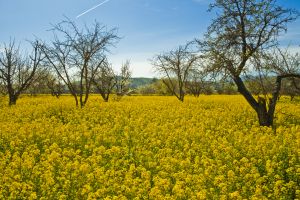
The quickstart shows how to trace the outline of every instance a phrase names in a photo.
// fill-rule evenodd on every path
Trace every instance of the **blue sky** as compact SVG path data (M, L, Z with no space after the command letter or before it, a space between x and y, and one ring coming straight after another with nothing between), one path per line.
M133 76L138 77L154 77L155 75L149 60L156 54L161 52L170 50L196 37L201 37L206 30L211 21L213 13L207 13L208 5L213 0L111 0L93 10L78 18L75 17L105 0L15 0L0 0L0 11L1 15L0 22L1 31L0 38L0 43L8 42L10 38L14 38L25 46L25 39L33 39L34 35L42 39L47 40L51 39L51 34L48 30L54 24L60 21L66 16L80 24L91 24L96 20L110 28L118 27L118 34L122 38L115 48L111 49L110 59L116 70L128 58L131 62L131 67L133 71ZM300 19L296 23L290 24L288 32L280 38L283 44L300 45ZM278 2L286 7L300 9L300 0L279 0Z

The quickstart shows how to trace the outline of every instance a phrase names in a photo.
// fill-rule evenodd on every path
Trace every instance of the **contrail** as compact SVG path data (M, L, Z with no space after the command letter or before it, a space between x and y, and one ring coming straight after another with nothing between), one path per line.
M109 1L111 0L106 0L104 1L99 4L98 4L95 6L85 11L77 16L75 17L78 18L87 13L91 11L104 4L108 2Z

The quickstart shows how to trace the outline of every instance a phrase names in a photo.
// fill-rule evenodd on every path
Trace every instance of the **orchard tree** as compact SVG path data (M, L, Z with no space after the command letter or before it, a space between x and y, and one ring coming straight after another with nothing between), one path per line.
M209 91L209 87L210 87L207 80L207 73L199 69L192 69L189 74L189 75L188 79L186 83L186 87L189 93L190 93L196 97L199 97L201 93L205 93Z
M190 47L190 43L183 46L180 46L176 49L169 52L160 54L155 56L152 61L155 70L163 76L162 80L172 94L176 96L179 100L183 102L186 91L185 90L186 82L188 81L189 75L192 69L194 69L197 63L198 58L199 58L196 54L192 52Z
M130 82L132 75L132 73L130 69L130 61L128 60L123 64L122 65L119 73L115 75L117 76L115 77L116 81L116 92L117 96L121 97L127 94L130 90L129 85L130 87Z
M51 44L46 44L43 46L43 50L49 66L50 66L54 69L58 76L68 88L75 100L76 106L84 107L88 100L92 85L95 75L97 74L106 58L105 53L108 52L108 47L112 46L119 38L116 34L116 29L109 30L104 26L100 25L97 21L92 27L85 26L82 30L73 21L65 20L56 25L53 26L54 39Z
M45 83L45 77L41 74L40 73L38 70L36 73L37 77L39 74L39 78L34 80L30 85L23 93L28 94L32 95L30 96L35 96L39 94L45 94L47 93L47 89Z
M271 69L272 73L276 75L276 82L275 86L273 90L273 98L269 101L274 102L274 107L276 104L276 99L278 100L280 96L280 92L291 97L291 101L296 96L300 94L300 57L299 53L292 53L287 49L282 50L278 48L270 54L269 58L264 62L267 67L267 71ZM269 107L271 106L273 105L269 105Z
M267 99L263 97L256 99L244 83L243 76L250 73L254 74L256 70L251 63L252 58L264 52L278 44L278 36L287 30L288 23L295 21L299 15L297 11L284 8L276 4L276 0L217 0L210 5L210 11L217 11L217 16L209 27L206 35L204 41L198 41L202 50L211 61L212 61L208 68L220 76L230 76L238 88L239 93L241 93L250 105L256 112L261 126L272 126L273 122L275 107L277 100L278 89L280 88L281 79L289 77L293 77L297 74L292 73L278 74L274 91L271 99Z
M19 48L15 43L15 41L11 41L7 44L4 44L3 50L0 54L0 78L5 92L9 97L9 105L15 105L21 93L28 89L30 85L38 79L40 78L37 72L41 67L42 62L43 58L41 51L41 44L37 41L31 43L33 49L31 55L26 55L22 54Z
M108 102L110 94L111 94L117 83L117 79L116 74L113 69L111 65L111 63L110 65L106 59L102 64L99 70L96 74L93 80L93 83L95 87L97 93L100 93L101 96L105 102Z
M253 95L256 96L264 95L264 96L269 94L272 93L272 89L273 85L274 77L270 76L270 73L262 74L261 71L257 74L259 75L252 75L245 77L244 78L245 84L246 86Z
M64 85L59 78L57 78L54 74L50 73L47 74L49 75L47 75L45 80L47 88L49 89L47 90L50 90L51 95L56 97L57 98L58 98L64 93L65 89Z
M286 95L290 96L290 100L293 101L295 97L300 95L300 79L292 78L290 78L286 80L283 83L282 88L281 95Z

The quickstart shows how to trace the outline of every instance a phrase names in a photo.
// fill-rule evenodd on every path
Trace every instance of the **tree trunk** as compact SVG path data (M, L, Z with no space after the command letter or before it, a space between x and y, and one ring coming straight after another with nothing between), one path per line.
M76 93L72 93L73 98L74 97L76 105L77 108L79 105L78 99Z
M267 127L273 126L275 111L276 106L277 102L279 99L281 87L281 82L283 78L288 78L293 77L300 78L300 74L284 74L286 75L281 75L277 76L275 86L272 94L272 98L269 99L269 104L267 107L266 99L261 97L258 98L258 101L255 100L244 84L242 80L239 76L234 76L234 80L238 88L238 91L244 96L247 101L256 112L258 116L260 126L269 126Z
M269 106L269 109L267 108L266 99L265 99L261 97L258 98L258 101L255 100L244 84L241 78L237 76L238 77L234 77L234 80L238 88L239 93L241 93L247 101L256 112L258 117L259 125L262 126L267 126L269 127L273 125L274 113L276 102L272 103L272 101ZM277 95L276 98L277 100ZM274 105L274 109L273 107Z
M238 88L238 92L244 96L244 97L250 105L254 110L257 110L258 107L258 103L257 102L252 95L248 90L244 84L243 80L238 76L235 76L233 79Z
M81 98L80 101L80 108L82 108L86 105L85 104L82 100Z
M258 102L258 108L256 110L258 117L259 121L259 125L262 126L267 126L269 127L273 125L274 113L272 113L268 112L267 107L266 100L263 98L259 97ZM271 104L270 105L271 107ZM270 111L270 108L269 109Z
M105 96L104 101L104 102L108 102L109 98L109 93Z
M106 95L104 92L100 92L102 98L104 102L108 102L109 96L109 94Z
M179 87L179 100L182 102L184 102L184 98L185 94L183 90L183 86L181 85L179 85L180 89Z
M104 102L108 102L109 97L108 93L106 96L105 94L101 97L103 97Z
M179 99L181 102L184 102L184 94L180 94Z
M13 94L9 94L9 106L16 105L16 102L18 98L18 96Z

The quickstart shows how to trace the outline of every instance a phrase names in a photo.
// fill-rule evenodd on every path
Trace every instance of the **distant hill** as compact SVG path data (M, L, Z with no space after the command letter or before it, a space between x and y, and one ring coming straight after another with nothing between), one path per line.
M134 89L139 88L139 87L147 85L152 83L156 81L158 79L154 78L147 78L139 77L137 78L131 78L131 80L130 87Z

